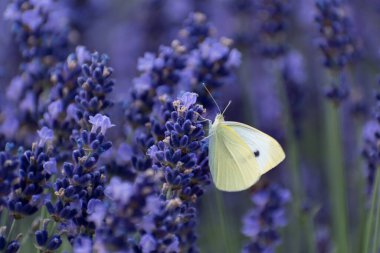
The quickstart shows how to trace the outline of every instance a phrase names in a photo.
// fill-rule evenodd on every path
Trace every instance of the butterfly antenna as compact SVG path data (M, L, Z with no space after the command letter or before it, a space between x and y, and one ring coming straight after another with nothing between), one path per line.
M224 114L230 105L232 101L230 100L225 108L222 113L223 116Z
M202 83L202 84L207 92L208 93L215 104L217 108L219 111L220 114L221 112L220 107L218 105L216 101L209 90L208 89L205 84L206 83Z

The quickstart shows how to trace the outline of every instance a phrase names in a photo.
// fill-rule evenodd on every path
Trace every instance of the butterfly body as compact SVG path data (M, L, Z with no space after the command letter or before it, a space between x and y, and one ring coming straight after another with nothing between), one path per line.
M247 189L259 180L260 176L279 164L285 157L285 155L280 145L271 137L250 126L237 122L229 121L225 121L222 114L218 114L210 127L209 136L209 165L214 183L218 189L225 191L239 191Z

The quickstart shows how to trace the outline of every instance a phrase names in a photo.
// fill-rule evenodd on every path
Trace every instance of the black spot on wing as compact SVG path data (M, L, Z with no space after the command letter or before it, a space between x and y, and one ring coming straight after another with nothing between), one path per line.
M260 154L261 153L257 150L255 151L254 152L255 157L258 157Z

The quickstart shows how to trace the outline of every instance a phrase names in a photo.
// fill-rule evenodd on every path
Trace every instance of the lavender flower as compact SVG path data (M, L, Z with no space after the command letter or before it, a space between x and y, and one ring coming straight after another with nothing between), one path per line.
M108 61L108 55L100 55L97 53L92 54L92 55L91 63L90 65L86 64L86 63L82 65L82 75L78 79L78 84L80 85L81 89L76 96L75 100L79 110L77 114L78 118L80 119L84 118L86 121L89 120L89 116L94 115L104 110L112 105L111 101L107 99L106 95L110 93L115 82L111 78L112 72L113 74L113 69L107 65Z
M3 208L7 206L7 198L11 191L12 187L16 184L17 180L17 169L19 165L19 160L17 155L13 154L14 144L8 143L5 148L5 151L0 152L0 179L1 177L0 186L0 213Z
M255 207L245 215L243 219L243 224L242 233L246 236L250 238L250 242L245 246L242 252L252 253L269 252L274 252L276 247L280 241L280 236L277 230L287 224L285 212L285 206L290 200L290 192L275 184L269 184L264 186L252 195L251 199Z
M281 56L285 53L287 49L286 40L286 36L285 32L287 28L289 20L290 10L290 6L289 1L285 0L256 0L252 2L252 7L255 12L257 20L257 33L256 44L257 50L262 56L270 58L276 58Z
M92 125L91 133L96 133L99 128L102 135L106 135L105 134L107 130L108 129L116 125L112 124L111 123L110 119L106 116L98 113L94 116L90 116L89 119L89 123L93 124Z
M49 200L45 205L49 213L55 221L60 223L60 230L66 232L69 237L69 239L80 234L83 229L89 232L94 229L94 224L88 222L87 217L92 207L92 202L103 199L104 195L104 185L106 181L105 168L97 164L100 155L112 146L111 142L105 142L103 133L97 133L93 132L89 133L83 129L75 139L77 147L72 153L73 163L66 162L63 166L62 177L58 178L54 184L54 188L57 199L55 203Z
M18 45L20 52L25 59L29 60L34 58L38 58L46 63L48 62L52 63L56 60L63 59L66 55L67 51L63 50L68 47L68 34L69 30L67 12L68 11L62 3L54 1L15 0L8 5L4 15L5 18L13 22L13 34Z
M237 50L232 48L232 41L225 38L219 40L212 36L211 27L203 13L193 13L187 20L181 33L183 38L180 41L176 40L172 41L171 47L161 46L158 55L146 54L143 59L139 59L139 70L143 71L139 77L135 79L129 103L126 112L127 118L133 126L139 125L144 126L149 120L149 114L160 96L164 94L175 97L183 90L189 91L193 91L200 94L200 101L208 108L213 104L201 83L205 82L211 91L212 90L219 88L232 76L232 72L240 63L240 54Z
M35 235L36 246L40 251L45 252L50 252L56 250L60 247L62 243L61 236L59 235L53 235L49 236L47 226L49 222L49 220L44 220L42 223L42 229L38 230L34 233Z
M170 199L178 197L183 198L193 198L201 196L203 192L202 188L202 184L208 185L209 181L209 176L207 168L207 159L203 160L207 151L202 142L201 142L205 135L204 128L205 121L202 116L205 112L203 107L195 103L197 95L194 93L185 93L180 99L172 102L174 108L168 108L171 116L165 124L166 128L164 140L159 142L148 150L148 154L154 162L153 169L161 171L165 176L165 182L162 193L165 198Z
M367 193L372 195L372 190L375 179L376 171L378 169L379 159L379 150L380 128L380 119L379 115L380 101L380 95L377 93L375 104L373 108L372 118L367 121L363 129L362 135L364 146L362 153L366 161L367 165L365 175L366 173L367 185Z
M295 134L298 135L301 133L301 127L300 123L304 115L303 106L304 108L305 99L306 87L305 83L306 79L304 67L304 59L300 52L294 51L289 51L284 59L282 70L282 78L285 86L286 94L288 98L288 106L290 110L290 114L294 127Z
M106 99L106 95L112 91L112 87L114 83L111 78L112 70L107 64L107 56L96 53L91 55L84 46L78 46L75 53L69 55L65 62L56 66L52 72L50 79L53 81L54 85L50 93L50 97L45 109L44 117L40 122L41 125L47 125L56 131L55 137L60 148L58 160L64 160L69 157L69 153L72 147L71 143L66 141L72 135L73 131L82 128L86 129L89 124L90 117L107 109L112 103ZM105 134L107 119L104 123L101 131Z
M202 140L205 136L204 128L205 121L203 117L205 111L203 107L196 103L197 94L193 93L184 93L180 99L172 102L172 107L168 108L171 116L166 123L165 139L159 142L148 150L148 154L154 162L153 169L164 174L164 183L162 188L161 197L164 201L166 207L163 211L156 214L157 217L152 220L156 222L155 226L157 230L173 227L173 231L167 231L170 238L174 236L178 250L189 251L191 252L196 251L195 241L196 241L195 229L196 219L196 209L194 205L204 192L204 187L210 183L207 154L208 150ZM163 250L161 241L165 241L167 237L161 238L156 236L155 241L157 245L156 250ZM150 240L156 233L150 230ZM149 247L153 247L153 243L149 243ZM173 243L166 247L173 247Z
M151 219L147 219L147 215L159 212L162 208L161 202L156 194L157 190L157 178L152 171L146 171L137 175L133 184L129 182L123 182L119 179L115 177L111 180L111 184L106 187L105 192L107 199L107 205L100 204L94 207L94 211L87 219L96 224L96 235L94 243L94 249L100 252L117 252L130 250L137 251L142 248L139 244L138 237L140 231L140 227L153 227Z
M358 45L352 33L352 26L344 6L341 2L335 0L321 1L316 1L316 6L318 10L318 14L315 19L318 24L321 35L319 46L325 57L324 65L328 68L340 70L348 64L353 62L358 56Z
M55 1L15 0L9 3L4 15L7 20L11 21L14 40L21 56L20 72L13 79L7 89L6 94L8 99L8 103L12 103L16 109L18 125L14 124L15 130L19 130L17 135L12 136L14 140L30 146L33 136L28 136L30 132L35 132L39 127L38 122L45 106L45 92L49 92L50 84L49 76L51 68L66 57L70 45L69 38L70 27L67 14L67 10L63 2Z
M216 32L215 28L211 24L208 20L205 14L199 12L195 12L190 14L188 18L184 22L183 27L180 32L181 39L182 39L186 47L191 50L198 47L198 45L202 43L206 38L212 37Z
M7 241L6 227L4 226L2 227L0 227L0 249L2 252L9 253L17 253L20 248L19 236L14 240Z
M48 182L52 175L52 171L46 170L44 164L49 161L49 158L52 154L52 147L47 142L52 136L51 130L43 129L40 133L41 138L38 145L34 144L31 150L27 150L19 155L20 162L19 164L17 181L13 184L11 192L7 201L8 209L16 220L25 217L23 216L31 215L37 212L44 203L47 196L46 190L48 186Z

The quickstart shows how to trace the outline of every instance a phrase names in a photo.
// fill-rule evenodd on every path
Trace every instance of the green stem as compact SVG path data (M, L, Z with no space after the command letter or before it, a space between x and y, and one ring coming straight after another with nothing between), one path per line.
M371 205L370 211L369 214L366 225L366 228L364 236L364 248L363 252L369 252L370 247L371 243L371 233L373 229L373 221L374 213L376 205L376 201L378 197L380 178L380 172L376 170L375 182L372 194Z
M225 208L222 193L216 190L214 190L215 197L217 206L217 212L220 225L220 229L223 241L224 241L225 248L227 253L232 253L231 244L229 237L227 236L226 229L226 225L225 218L226 218L224 210L225 210Z
M9 232L8 230L7 241L8 243L11 238L12 233L14 229L16 221L17 220L13 218L13 219Z
M372 252L375 253L379 252L378 251L379 245L379 235L380 217L380 207L379 190L379 185L376 190L377 192L376 191L377 197L376 195L375 201L377 202L376 207L375 229L373 237L373 248ZM379 168L376 169L379 170Z
M347 235L347 211L345 191L346 191L345 182L345 178L343 156L341 137L341 125L338 107L334 104L328 101L324 102L325 108L325 114L326 138L325 149L326 153L327 171L326 170L330 194L331 207L333 232L334 232L334 239L337 246L337 253L349 253L348 244Z
M365 191L366 184L362 172L361 168L365 165L363 163L363 159L357 159L352 169L354 174L353 175L354 180L352 184L356 185L355 190L356 195L353 203L357 203L357 206L364 207L366 206L366 201L367 197ZM360 252L364 244L364 240L363 242L366 226L366 219L367 217L366 208L358 208L357 212L356 222L353 227L357 227L357 230L352 235L351 240L354 253L355 252ZM354 122L356 141L356 146L361 148L362 140L362 127L363 123L359 120L355 120Z
M284 105L284 110L286 129L286 134L287 138L286 142L287 148L286 152L288 164L290 167L292 191L292 210L294 222L296 224L291 224L292 228L292 252L300 252L301 242L300 244L301 233L306 235L307 252L311 253L315 253L315 239L313 225L313 218L310 213L303 213L302 208L302 203L304 200L304 188L301 182L300 168L299 147L300 143L295 135L295 128L291 114L291 110L289 101L285 86L281 75L281 71L278 69L276 74L277 78L277 85L280 91L281 99Z

